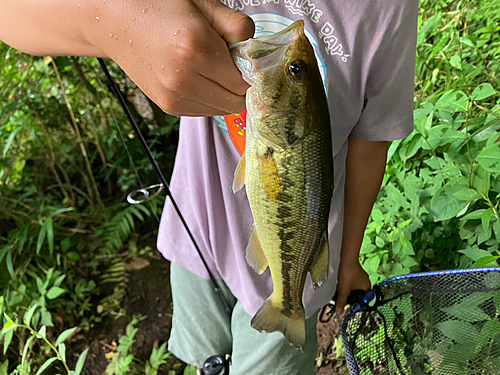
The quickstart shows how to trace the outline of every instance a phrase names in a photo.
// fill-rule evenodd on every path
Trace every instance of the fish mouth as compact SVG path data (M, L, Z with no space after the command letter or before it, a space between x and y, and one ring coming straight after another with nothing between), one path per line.
M288 27L277 33L259 38L252 38L245 41L228 45L230 52L236 65L241 72L244 80L253 86L255 82L253 75L258 71L267 70L277 67L291 44L304 34L304 20L298 20Z

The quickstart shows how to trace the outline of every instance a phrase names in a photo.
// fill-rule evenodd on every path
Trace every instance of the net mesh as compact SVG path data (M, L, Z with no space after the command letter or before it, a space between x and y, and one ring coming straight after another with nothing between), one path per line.
M416 375L432 374L437 375L500 375L500 268L463 270L416 274L393 278L381 284L364 296L364 301L354 305L351 312L343 322L343 339L350 374L363 375L401 374Z

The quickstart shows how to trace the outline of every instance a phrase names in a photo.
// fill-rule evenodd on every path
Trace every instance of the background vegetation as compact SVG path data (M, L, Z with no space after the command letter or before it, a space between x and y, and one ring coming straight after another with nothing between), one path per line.
M149 205L128 206L123 198L131 189L157 182L154 173L107 84L95 59L71 58L43 58L24 55L0 43L0 208L0 323L4 327L0 334L0 374L41 374L59 364L59 372L80 374L87 352L74 351L68 343L77 331L87 332L109 314L120 315L127 282L126 262L152 251L145 244L153 244L163 201L158 198ZM415 131L405 140L391 143L387 173L366 232L360 258L374 283L391 276L418 271L498 265L500 234L499 198L500 194L500 91L500 3L496 0L421 0L417 54L415 108ZM152 113L144 117L130 104L164 172L169 175L175 157L178 123L175 118L162 115L154 105ZM131 348L139 318L131 321L110 362L107 373L155 373L168 358L164 345L156 348L148 359L139 360ZM113 73L131 101L136 101L137 88L113 65Z

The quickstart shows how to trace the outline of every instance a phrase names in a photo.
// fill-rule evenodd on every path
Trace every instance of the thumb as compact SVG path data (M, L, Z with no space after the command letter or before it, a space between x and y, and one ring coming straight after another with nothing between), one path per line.
M344 314L345 308L347 301L346 302L347 297L343 294L339 294L337 301L335 303L335 311L337 316L342 317Z
M253 20L250 17L243 13L225 6L222 2L218 0L212 1L204 1L205 4L199 9L202 11L214 30L228 43L236 43L250 38L254 35L255 27Z

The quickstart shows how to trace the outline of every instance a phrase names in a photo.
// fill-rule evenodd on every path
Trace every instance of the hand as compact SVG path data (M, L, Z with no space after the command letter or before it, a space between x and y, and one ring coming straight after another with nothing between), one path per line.
M338 293L338 297L336 303L336 313L339 317L343 316L347 298L352 290L363 290L367 291L371 289L371 283L368 275L357 261L351 264L340 264L339 268L337 289Z
M86 7L85 35L88 41L104 54L113 59L148 96L166 112L173 115L210 116L242 112L245 107L245 93L249 86L244 82L231 57L226 44L245 40L253 36L254 24L249 17L240 12L230 9L217 0L137 0L95 0L90 2L81 2L81 8Z

